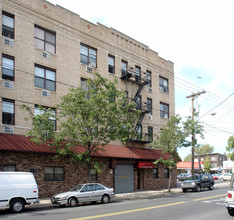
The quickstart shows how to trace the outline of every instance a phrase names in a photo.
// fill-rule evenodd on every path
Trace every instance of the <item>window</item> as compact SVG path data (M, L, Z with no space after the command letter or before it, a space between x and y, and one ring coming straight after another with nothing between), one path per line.
M15 124L15 102L13 100L5 99L3 97L2 102L2 124L6 124L13 125Z
M211 157L211 161L216 161L216 157Z
M6 79L14 81L14 57L13 57L6 55L3 54L2 57L2 79Z
M54 130L56 130L56 111L55 109L43 106L43 108L50 109L51 113L53 116L50 117L50 120L53 125ZM44 113L44 110L41 110L38 105L35 105L35 109L34 113L35 117L36 115L40 115Z
M2 35L6 37L8 37L14 39L14 15L10 14L6 12L2 12Z
M137 110L141 110L141 96L138 96L136 100L136 108Z
M148 127L148 136L149 142L152 142L153 140L153 127L149 126Z
M96 49L90 47L86 45L81 44L80 49L80 62L84 64L89 65L93 67L97 67L97 53Z
M40 27L36 25L35 24L34 31L34 44L38 49L47 51L51 53L55 54L56 48L56 36L55 32L48 30L44 28Z
M95 191L95 185L93 184L87 184L89 185L85 185L82 190L81 192L84 192Z
M139 141L142 137L142 125L139 125L138 123L137 127L137 131L136 129L138 135L138 139Z
M115 60L114 56L110 55L108 55L108 72L112 74L115 74Z
M169 178L169 168L165 168L164 171L164 178Z
M33 167L29 169L29 173L30 172L34 174L37 174L38 172L38 168L34 167Z
M47 181L64 181L64 168L62 167L44 167L44 180Z
M152 115L152 99L148 98L147 99L147 110L149 113L147 114Z
M97 181L97 171L94 169L90 169L90 181Z
M122 60L121 64L121 68L122 74L123 75L127 74L127 61Z
M168 93L169 92L168 87L168 79L162 78L164 77L159 77L159 87L161 92Z
M135 78L136 82L140 83L141 81L141 68L139 66L135 66Z
M35 65L35 86L40 88L54 91L56 90L55 77L55 70L54 70L44 67L37 65Z
M151 76L152 78L151 73L151 72L147 70L146 73L146 78L149 83L147 85L148 87L152 87L152 83L151 80L152 82Z
M96 184L96 191L100 190L104 190L106 189L102 186L98 184Z
M153 171L153 177L154 179L158 179L158 168L154 168Z
M6 172L15 172L16 170L16 166L14 165L3 165L3 171Z
M160 117L166 119L170 118L169 117L169 105L164 103L160 103Z

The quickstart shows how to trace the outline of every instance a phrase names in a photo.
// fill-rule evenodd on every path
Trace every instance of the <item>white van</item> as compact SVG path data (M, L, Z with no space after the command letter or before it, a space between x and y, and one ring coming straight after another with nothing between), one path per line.
M25 207L25 205L28 205L32 203L39 203L38 192L38 187L33 174L28 172L0 172L0 209L9 209L13 212L17 213L23 211Z

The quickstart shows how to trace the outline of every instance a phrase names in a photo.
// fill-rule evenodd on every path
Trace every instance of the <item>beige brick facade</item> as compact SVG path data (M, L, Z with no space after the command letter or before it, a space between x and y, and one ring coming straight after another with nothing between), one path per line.
M13 128L12 132L16 134L23 135L31 128L31 122L23 119L28 116L24 110L20 109L21 104L25 104L34 109L35 105L39 105L51 107L60 102L60 97L67 93L71 87L78 87L81 83L81 78L90 79L95 75L87 71L87 65L81 62L81 44L96 51L96 68L92 67L92 72L97 72L110 80L114 80L117 76L119 89L127 90L130 98L133 98L139 86L137 84L121 79L121 67L122 61L127 62L128 70L137 66L140 67L141 77L146 77L146 72L151 71L151 90L145 85L140 95L142 103L147 103L147 98L152 99L152 116L145 115L142 125L142 134L148 134L148 126L153 127L153 132L156 133L167 123L167 119L160 117L160 103L166 104L169 108L168 116L175 115L174 72L174 66L172 62L159 57L158 53L152 50L147 46L135 40L138 37L133 35L134 39L112 28L106 27L100 23L94 24L83 19L78 15L67 10L59 6L56 6L43 0L1 0L0 7L2 14L6 13L13 17L14 27L14 39L1 35L0 39L1 57L9 56L14 58L14 80L0 78L1 103L5 99L14 101L14 125L4 124L2 114L0 114L0 133L6 132L6 127ZM9 154L5 153L2 157L7 164L11 161L17 161L23 165L17 165L19 170L26 171L29 161L37 161L37 165L41 170L46 161L57 164L49 155L37 155L31 154L29 157L22 154L22 163L18 158L18 153ZM35 65L55 71L55 91L35 86ZM36 26L47 32L54 34L56 39L55 48L55 53L40 49L34 44L35 38L34 34ZM73 178L74 174L72 170L76 169L81 170L85 170L65 162L61 163L65 163L67 179L69 183L66 187L69 188L75 184L86 180L79 177ZM155 187L150 170L144 170L145 177L143 189L165 188L166 181L159 179ZM42 196L49 196L58 189L66 190L62 185L42 183L43 176L38 175L37 178L43 190ZM100 176L103 184L113 185L113 177L109 173L109 169L107 169ZM108 73L108 55L114 56L114 64L115 74ZM165 92L160 86L160 77L167 83ZM3 16L0 16L0 23L3 29ZM139 146L143 147L145 143L138 143L133 146ZM5 83L10 83L12 88L6 88ZM48 92L49 96L42 96L43 91ZM5 61L0 58L1 66L3 66ZM111 144L123 145L119 141ZM47 58L43 57L41 53L46 53ZM0 111L3 112L3 105L0 105ZM109 163L105 158L102 162ZM45 187L52 187L51 191Z

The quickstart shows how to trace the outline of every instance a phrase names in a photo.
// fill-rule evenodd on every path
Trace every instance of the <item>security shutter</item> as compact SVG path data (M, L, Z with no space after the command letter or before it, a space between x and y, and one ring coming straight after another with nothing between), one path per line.
M134 192L134 169L133 165L116 165L115 174L115 193L119 193Z

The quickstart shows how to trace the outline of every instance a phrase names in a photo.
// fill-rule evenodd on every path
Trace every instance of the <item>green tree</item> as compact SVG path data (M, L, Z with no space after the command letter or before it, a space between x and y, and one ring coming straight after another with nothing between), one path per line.
M210 154L214 152L214 147L209 145L210 144L206 144L202 145L197 145L195 148L195 154L199 155Z
M193 120L191 116L188 116L186 120L183 124L184 124L184 129L188 135L190 135L194 134L195 136L198 135L202 138L204 138L203 131L204 133L204 127L199 121ZM197 143L197 139L192 140L192 138L191 137L190 141L191 139L190 144L191 147L193 143L195 147L195 149L198 144ZM198 115L198 113L194 113L195 117L199 116Z
M171 179L172 169L176 167L178 162L181 160L177 152L180 147L184 146L188 146L188 144L186 140L186 135L187 135L184 131L182 126L181 125L181 117L178 115L175 116L170 118L166 127L160 130L159 135L155 135L155 139L154 140L150 145L151 147L161 149L163 150L163 154L167 154L168 158L166 159L163 157L155 161L155 164L161 163L165 165L165 166L169 168L169 179L168 190L170 193L171 187Z
M234 161L234 136L230 136L228 139L228 143L227 141L228 146L226 148L227 151L229 152L228 157L229 158L233 161Z
M196 111L194 114L194 117L190 116L186 118L188 119L184 122L184 128L188 135L189 136L191 136L190 143L191 149L192 147L191 160L192 164L194 164L194 151L196 147L197 145L198 147L196 135L200 135L201 138L204 138L203 131L204 133L204 126L198 121L193 118L195 118L199 115L198 114ZM192 175L194 175L194 166L192 166Z
M52 128L51 121L51 112L48 110L39 115L35 116L28 106L23 106L29 113L32 123L32 128L27 134L27 136L32 136L32 142L33 141L39 144L48 142L52 149L56 150L58 156L69 156L72 162L82 162L86 164L88 169L88 176L90 181L90 170L92 166L100 173L102 164L92 164L92 159L91 154L96 151L103 150L103 146L108 145L111 141L120 140L124 143L128 142L129 138L134 136L134 129L137 117L139 116L139 112L135 111L135 102L128 103L125 91L121 91L116 88L117 83L117 79L113 82L110 81L102 77L98 74L95 74L95 78L87 80L87 82L78 88L72 88L69 93L63 96L60 103L56 106L58 113L57 119L60 123L59 132L55 132ZM81 154L76 151L77 146L82 146L85 150Z
M206 173L210 173L211 165L211 158L208 156L207 155L204 161L204 170Z
M191 154L188 154L184 159L183 161L191 162Z

